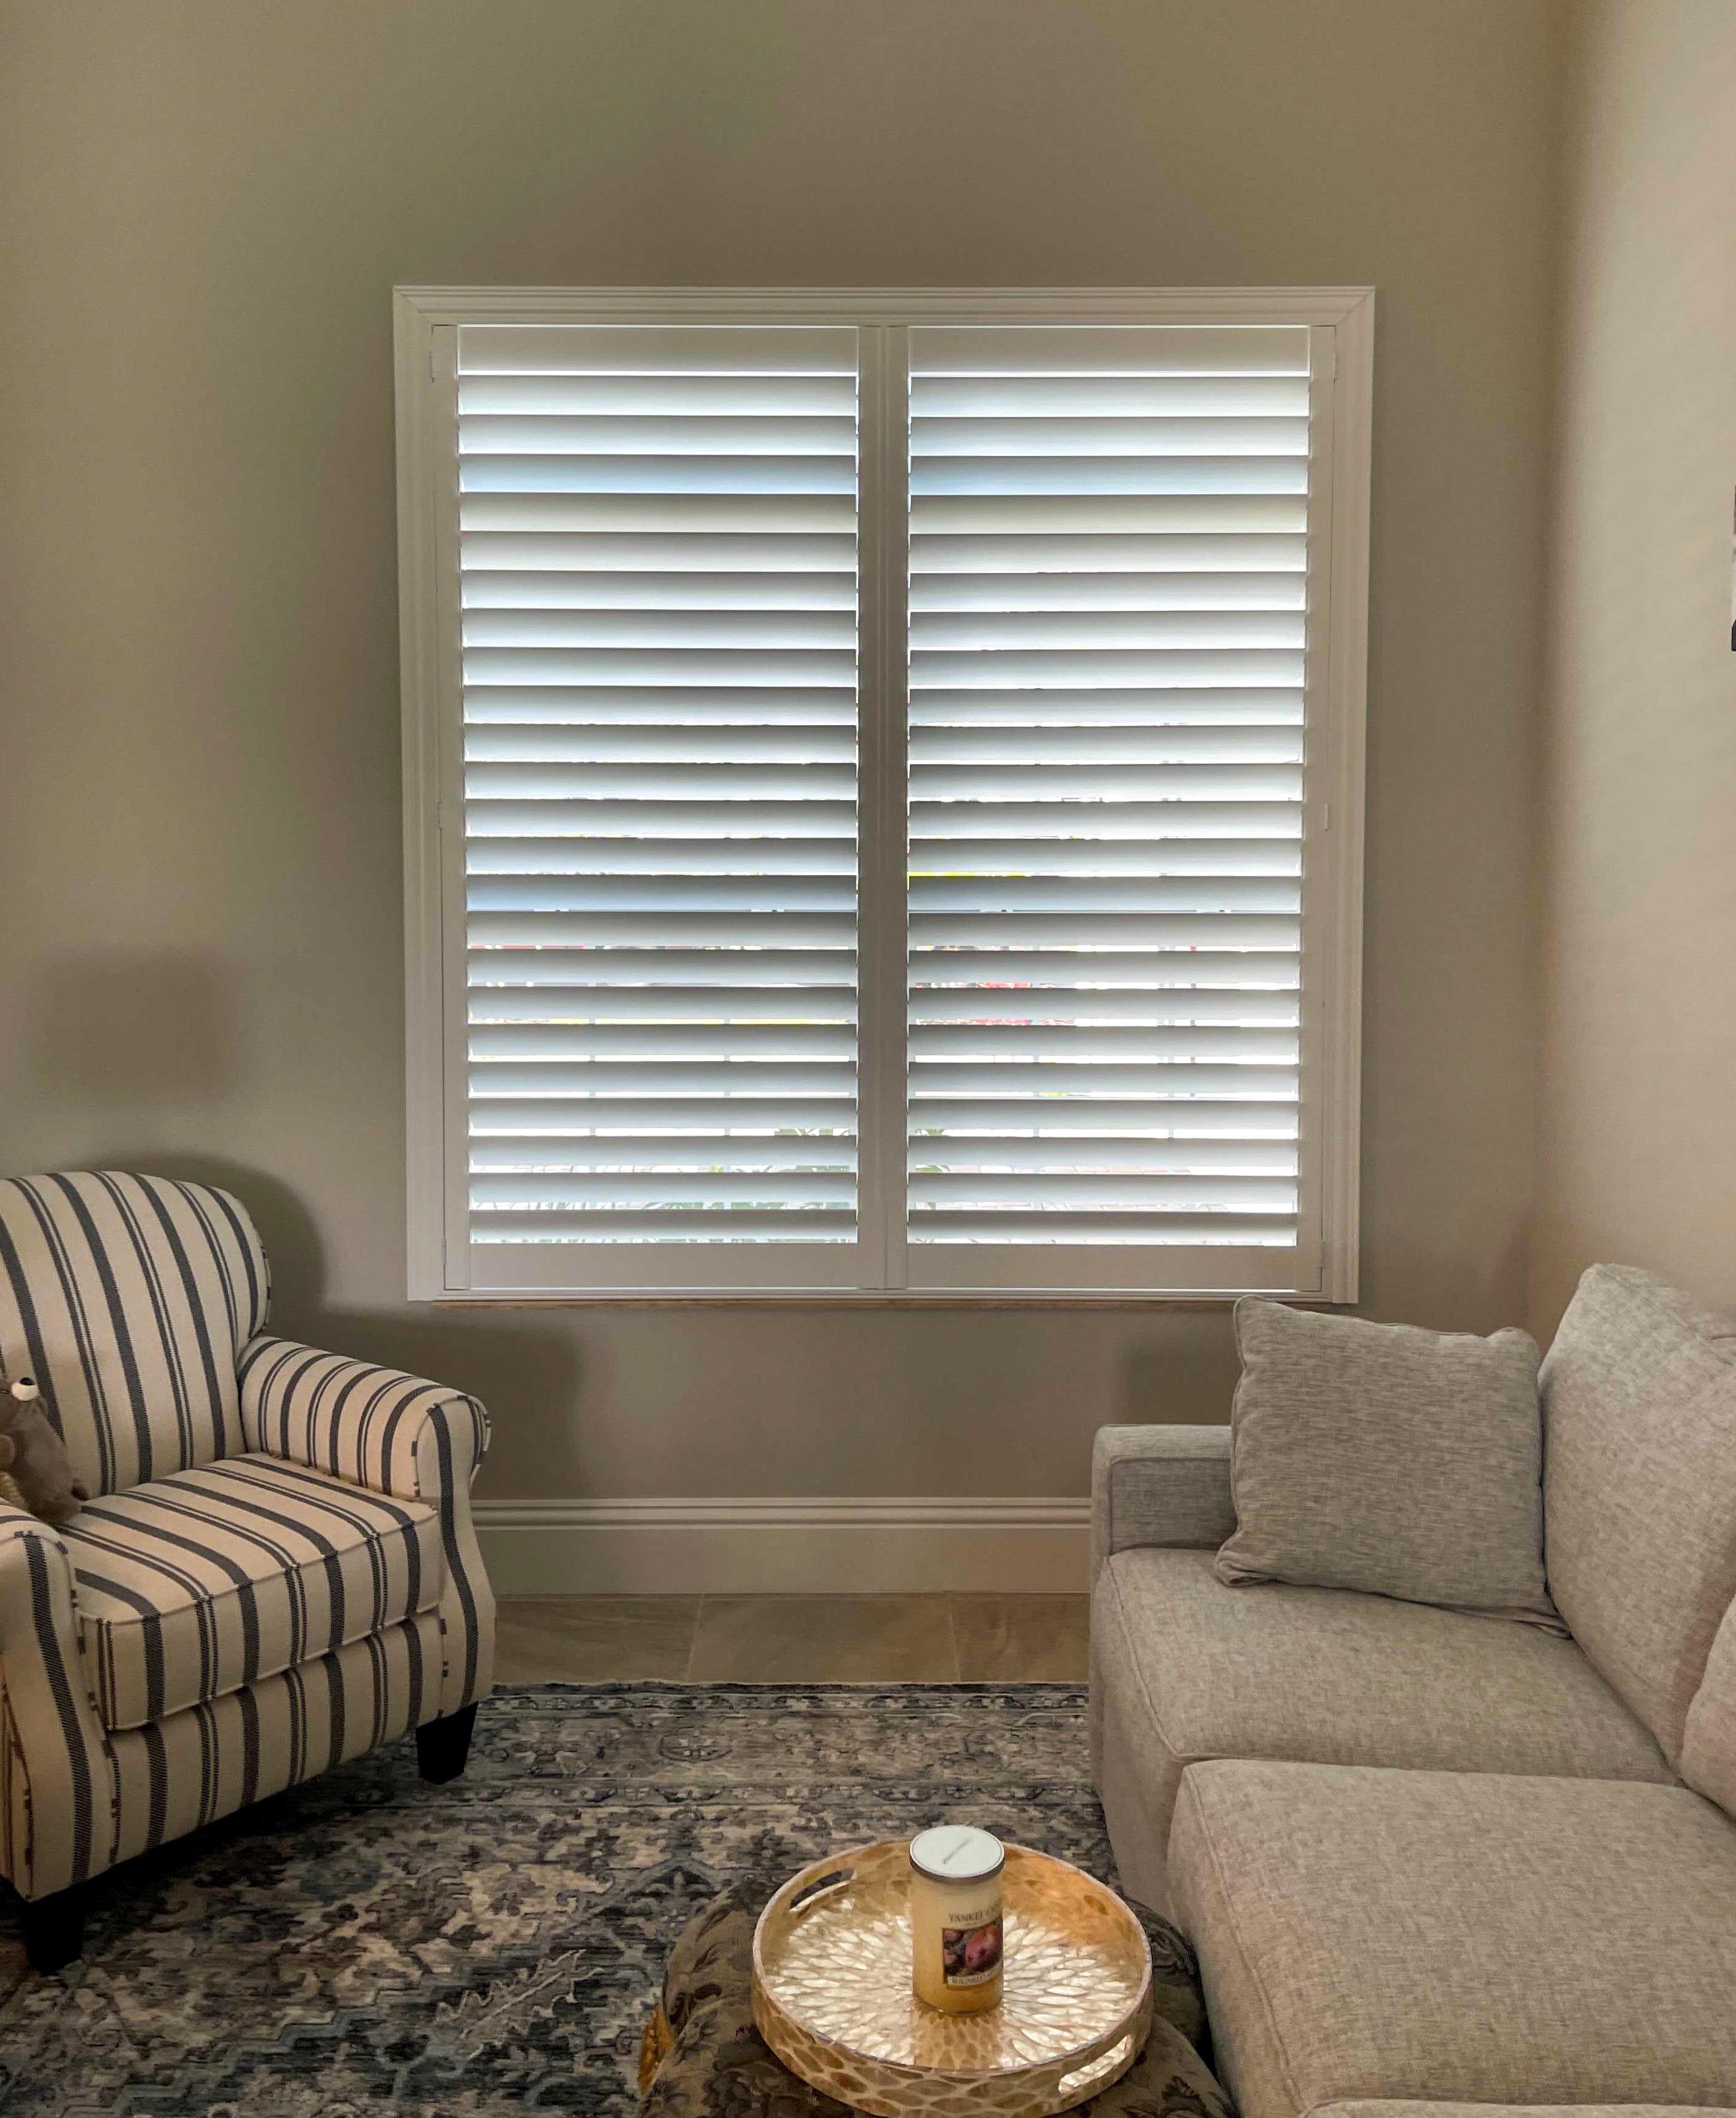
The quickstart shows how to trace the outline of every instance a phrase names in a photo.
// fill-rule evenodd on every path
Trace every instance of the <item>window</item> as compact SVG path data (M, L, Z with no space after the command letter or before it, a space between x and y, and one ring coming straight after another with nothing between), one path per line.
M1355 1293L1362 725L1372 298L1364 290L1201 294L410 290L398 296L400 525L406 745L411 1283L419 1297L751 1296L796 1300Z

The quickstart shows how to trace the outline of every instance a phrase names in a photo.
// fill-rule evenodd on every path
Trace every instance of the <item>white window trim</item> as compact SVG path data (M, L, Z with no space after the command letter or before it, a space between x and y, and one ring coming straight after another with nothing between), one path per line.
M965 320L1002 323L1294 324L1331 335L1331 385L1321 400L1330 430L1317 455L1330 477L1329 601L1322 642L1326 668L1310 688L1311 866L1304 900L1304 960L1319 967L1319 1003L1304 1033L1304 1075L1318 1085L1305 1108L1317 1163L1322 1235L1318 1284L1263 1290L1327 1304L1358 1298L1364 779L1374 294L1369 287L1200 289L529 289L401 287L395 290L401 676L404 722L409 1295L414 1300L489 1303L906 1306L1196 1305L1229 1301L1245 1288L1198 1283L1142 1289L1055 1286L896 1289L727 1288L721 1271L699 1292L663 1286L482 1289L469 1284L464 1099L447 1094L447 1055L464 1050L464 874L461 825L455 859L443 858L444 821L463 817L457 566L450 511L441 511L432 476L455 326L469 323L853 322L866 326ZM901 666L904 617L896 598L871 608L866 592L887 568L865 566L861 627L863 696L880 692L874 665ZM902 779L903 744L865 715L861 773ZM885 539L892 511L872 503L888 466L863 461L864 526ZM864 391L892 386L871 343L865 349ZM863 961L864 979L903 979L903 964ZM880 431L891 448L899 422L886 419ZM889 1027L899 1011L882 1006L874 1017ZM889 858L888 849L864 847L865 861ZM733 1252L738 1271L752 1253Z

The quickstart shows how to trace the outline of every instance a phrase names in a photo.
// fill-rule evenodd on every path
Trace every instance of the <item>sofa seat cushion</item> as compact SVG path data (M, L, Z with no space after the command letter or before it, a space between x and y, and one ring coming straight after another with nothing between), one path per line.
M1133 1795L1160 1858L1182 1770L1194 1760L1225 1757L1535 1774L1589 1775L1669 1783L1674 1778L1652 1737L1598 1675L1572 1640L1529 1627L1355 1592L1276 1584L1226 1584L1217 1578L1211 1552L1148 1547L1115 1554L1100 1572L1093 1603L1092 1652L1102 1709L1120 1728L1114 1752L1139 1783Z
M1218 2060L1244 2118L1297 2118L1326 2102L1369 2098L1538 2105L1637 2102L1730 2105L1736 2092L1736 1824L1691 1790L1619 1782L1220 1761L1190 1768L1184 1779L1170 1841L1170 1878L1180 1921L1198 1952Z
M1649 2103L1544 2105L1382 2099L1335 2101L1317 2105L1309 2118L1736 2118L1725 2106L1671 2105Z
M436 1606L443 1584L440 1523L436 1511L419 1502L375 1493L323 1473L256 1454L206 1464L90 1503L62 1532L75 1570L81 1649L104 1722L113 1730L136 1727L326 1653Z

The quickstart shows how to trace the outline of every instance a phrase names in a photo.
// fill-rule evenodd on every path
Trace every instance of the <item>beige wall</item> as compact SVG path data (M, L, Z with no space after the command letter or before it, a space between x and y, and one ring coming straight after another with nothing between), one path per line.
M1578 15L1563 229L1564 270L1548 696L1544 740L1543 959L1546 1032L1540 1100L1542 1149L1534 1321L1547 1331L1586 1262L1612 1257L1657 1269L1712 1302L1736 1306L1736 656L1730 652L1732 497L1736 474L1736 7L1729 0L1586 0Z
M1235 1364L1219 1313L427 1312L403 1303L400 876L389 289L394 282L1364 283L1380 288L1372 643L1364 1209L1367 1305L1375 1314L1484 1330L1523 1309L1535 1054L1529 856L1559 16L1553 0L0 0L0 221L5 800L0 835L0 1168L113 1161L227 1177L255 1206L278 1263L281 1327L468 1383L497 1412L493 1495L1063 1494L1083 1491L1090 1433L1103 1420L1224 1417Z

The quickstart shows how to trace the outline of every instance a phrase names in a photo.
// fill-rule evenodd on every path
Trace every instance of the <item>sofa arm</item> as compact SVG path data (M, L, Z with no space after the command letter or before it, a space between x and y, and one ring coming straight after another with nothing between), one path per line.
M247 1447L398 1497L416 1499L437 1510L441 1524L446 1577L440 1609L447 1649L439 1711L450 1714L482 1696L491 1686L494 1633L493 1602L472 1519L469 1491L490 1437L487 1415L479 1401L450 1386L271 1336L259 1336L245 1346L238 1364L242 1428Z
M1237 1526L1230 1482L1230 1429L1226 1426L1106 1427L1097 1431L1093 1454L1092 1580L1110 1555L1133 1546L1161 1546L1216 1549Z
M114 1859L114 1785L109 1746L89 1684L78 1641L75 1579L66 1545L54 1528L21 1510L0 1501L0 1868L23 1897L35 1900L62 1890L110 1866Z

